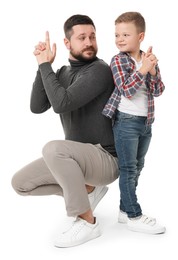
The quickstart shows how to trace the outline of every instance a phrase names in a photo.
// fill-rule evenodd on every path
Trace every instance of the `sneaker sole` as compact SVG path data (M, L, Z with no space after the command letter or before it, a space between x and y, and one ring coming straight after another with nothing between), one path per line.
M156 234L154 235L158 234L162 234L165 233L166 229L164 227L157 230L147 230L139 228L136 228L128 226L128 229L135 232L145 233L150 234L154 234L152 235Z
M106 185L98 195L94 202L91 206L92 211L94 211L97 205L107 192L109 188L108 188Z
M100 236L101 236L101 231L97 231L99 232L93 234L93 232L90 237L86 238L86 239L75 242L68 244L70 243L65 244L67 243L58 243L54 244L55 247L62 248L67 248L77 246L85 243L91 240L95 239Z

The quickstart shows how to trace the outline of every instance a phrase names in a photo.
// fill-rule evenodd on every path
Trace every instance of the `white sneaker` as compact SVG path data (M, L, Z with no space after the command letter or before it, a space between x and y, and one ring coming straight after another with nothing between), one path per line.
M129 229L133 231L146 233L153 234L160 234L165 232L166 231L165 227L160 225L156 223L156 219L151 218L144 215L143 215L138 219L134 219L132 220L128 218L128 223L127 221L128 229Z
M55 246L58 247L71 247L79 245L84 243L92 239L94 239L100 236L101 235L101 231L100 231L98 222L96 220L95 224L91 224L84 220L78 217L77 218L73 223L71 227L60 235L55 242Z
M120 210L119 209L118 221L119 223L126 224L128 220L128 218L127 213Z
M90 203L92 211L94 211L94 209L95 209L97 205L104 196L108 190L108 187L106 186L96 186L92 192L88 194L88 196Z

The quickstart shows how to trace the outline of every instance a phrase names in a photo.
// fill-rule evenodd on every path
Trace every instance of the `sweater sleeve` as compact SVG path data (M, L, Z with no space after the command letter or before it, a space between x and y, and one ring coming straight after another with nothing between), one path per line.
M63 113L75 110L85 105L91 101L96 98L102 93L107 90L109 84L113 84L112 81L111 72L109 66L103 62L99 60L91 63L88 65L83 67L73 78L73 79L67 88L61 85L60 81L57 75L53 71L50 63L44 63L39 66L42 81L45 91L46 95L46 102L48 98L50 104L53 108L56 113ZM43 90L41 88L41 93L43 94ZM68 74L62 76L68 76ZM43 102L45 97L43 96Z
M40 71L38 69L35 80L33 84L30 101L30 108L33 113L42 113L49 109L51 106L45 91L44 86L42 80Z

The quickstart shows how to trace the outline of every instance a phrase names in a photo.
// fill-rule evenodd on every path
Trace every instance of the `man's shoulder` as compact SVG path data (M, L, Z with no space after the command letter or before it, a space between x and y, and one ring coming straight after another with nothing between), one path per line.
M58 70L57 68L56 74L58 75L62 73L63 74L70 71L71 67L70 65L62 65Z
M102 59L97 58L97 59L93 61L93 62L88 65L88 67L89 67L93 70L98 70L96 71L100 70L104 70L107 71L107 70L109 71L110 70L110 66Z
M104 66L109 67L109 66L103 59L99 58L98 58L93 62L97 65L100 66Z

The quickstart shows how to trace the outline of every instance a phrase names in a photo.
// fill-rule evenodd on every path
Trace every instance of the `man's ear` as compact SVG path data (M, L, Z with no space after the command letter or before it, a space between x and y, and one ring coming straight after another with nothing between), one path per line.
M66 38L64 38L64 43L67 49L70 50L70 41Z

